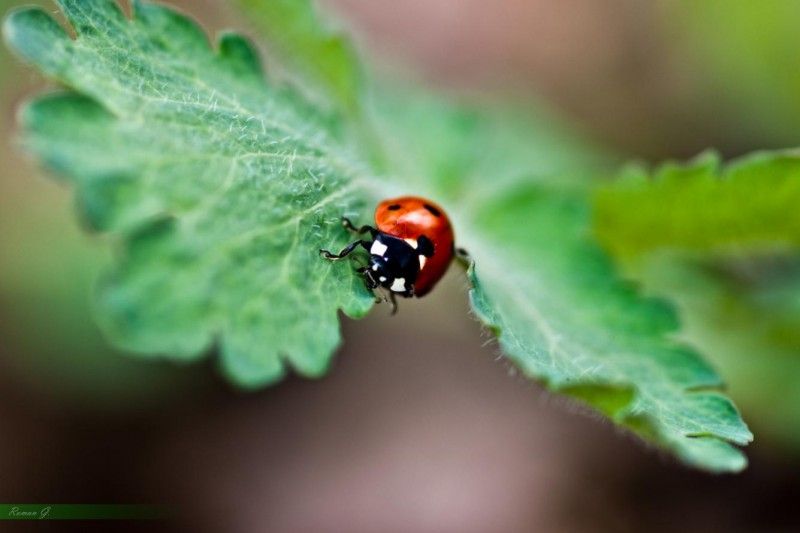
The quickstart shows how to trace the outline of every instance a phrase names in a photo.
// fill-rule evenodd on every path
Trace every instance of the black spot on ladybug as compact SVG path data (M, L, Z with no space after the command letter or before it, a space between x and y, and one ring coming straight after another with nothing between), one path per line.
M441 212L436 208L426 203L423 207L436 217L440 217L441 216Z
M418 239L417 251L422 255L426 257L432 257L434 252L434 247L433 243L429 238L422 234Z
M393 211L399 210L401 207L401 205L399 204L393 204L387 207L388 210Z

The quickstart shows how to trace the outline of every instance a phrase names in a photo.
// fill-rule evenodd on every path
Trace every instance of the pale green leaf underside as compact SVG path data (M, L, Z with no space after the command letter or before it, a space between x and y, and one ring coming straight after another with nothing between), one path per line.
M752 437L729 399L720 392L721 380L696 352L669 339L678 330L674 312L660 301L644 299L617 279L606 258L587 240L588 210L584 199L539 187L527 187L492 202L477 213L476 224L487 238L475 246L483 258L472 274L471 304L482 320L497 330L504 353L527 375L542 380L550 389L583 399L617 423L666 448L690 464L718 471L736 471L747 464L741 452L729 443L746 444ZM503 235L489 249L489 235Z
M200 355L217 341L225 370L241 384L256 385L272 381L284 374L286 361L305 376L322 375L340 339L337 308L357 317L366 313L372 300L351 271L318 259L318 248L341 246L348 238L338 222L342 214L358 214L364 206L356 182L363 172L346 157L347 151L326 129L326 121L296 97L264 83L258 59L247 42L237 35L223 35L214 51L201 30L188 19L163 7L134 1L132 20L127 20L114 2L103 0L66 0L58 2L78 36L73 40L45 11L30 9L13 12L4 25L5 38L20 55L77 93L47 96L27 105L22 114L26 144L50 166L75 183L82 212L91 226L124 237L119 263L104 279L99 291L99 320L115 342L131 350L190 358Z
M800 154L796 151L758 153L723 166L714 154L706 154L685 165L671 164L662 166L651 175L641 170L628 172L627 176L601 188L595 196L595 232L605 247L618 257L627 259L659 249L669 249L727 253L800 245Z
M746 465L745 457L733 444L744 445L753 438L730 400L721 391L721 380L696 352L671 340L679 328L675 314L664 302L645 299L619 280L604 255L590 241L590 217L586 187L576 186L575 179L561 178L554 168L565 167L564 154L575 153L569 174L586 177L575 141L565 137L561 150L495 143L509 133L508 125L471 113L425 103L378 107L393 160L402 160L403 180L417 191L435 194L455 220L460 244L468 249L478 265L470 270L472 306L479 318L498 334L502 352L528 376L543 382L549 389L578 398L651 442L671 451L689 464L715 471L738 471ZM440 138L450 155L446 159L424 139ZM525 138L520 117L513 135Z
M777 146L796 141L797 124L800 119L800 79L797 75L799 64L797 50L800 45L800 35L797 31L797 21L800 16L800 4L795 0L773 0L769 2L754 2L750 0L679 0L659 2L668 30L680 48L676 47L676 53L681 53L679 61L694 65L698 73L697 78L717 100L716 105L728 104L728 110L718 107L717 113L729 113L728 121L739 119L738 127L746 128L748 135L771 135Z

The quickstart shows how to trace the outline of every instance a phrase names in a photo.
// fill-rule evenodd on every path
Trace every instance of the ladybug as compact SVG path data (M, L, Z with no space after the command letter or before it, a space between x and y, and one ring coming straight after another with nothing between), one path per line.
M442 208L427 199L413 196L406 196L383 201L377 207L375 213L375 227L366 225L359 228L355 227L349 219L342 217L344 228L359 234L369 233L371 240L356 240L336 254L322 248L319 253L328 260L338 260L347 256L360 246L369 252L369 262L356 270L364 277L367 288L373 291L380 288L388 293L394 315L397 307L395 297L422 297L430 291L446 272L457 251L460 256L467 254L462 250L456 250L454 246L454 233L449 219Z

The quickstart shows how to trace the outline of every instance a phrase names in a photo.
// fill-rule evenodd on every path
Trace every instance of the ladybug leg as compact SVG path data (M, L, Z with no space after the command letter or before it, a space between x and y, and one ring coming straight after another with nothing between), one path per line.
M466 266L470 264L473 260L471 256L467 250L463 248L455 248L455 254L456 258Z
M346 217L342 217L342 225L347 229L351 231L359 234L363 234L368 232L374 237L377 230L369 225L365 225L358 228Z
M337 254L335 254L329 251L324 249L320 249L319 252L324 258L331 260L336 260L341 259L345 257L351 253L360 245L366 249L369 250L371 243L370 241L358 240L353 242L348 245Z
M375 279L372 272L367 265L356 270L364 276L365 283L368 289L374 291L378 287L379 283Z
M367 288L371 290L374 298L374 303L377 304L390 301L386 297L384 293L379 286L371 277L369 271L366 271L365 275L365 279Z
M375 303L379 304L384 302L389 303L390 301L386 295L387 291L376 282L372 278L369 271L367 271L367 285L373 292L375 299ZM389 294L393 296L393 295L390 291Z
M397 312L398 307L395 293L390 291L389 294L389 302L391 305L391 314L392 316L396 314Z

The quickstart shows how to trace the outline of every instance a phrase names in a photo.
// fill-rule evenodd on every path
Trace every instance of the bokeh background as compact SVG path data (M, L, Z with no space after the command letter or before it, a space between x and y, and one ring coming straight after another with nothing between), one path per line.
M738 361L726 356L724 342L706 346L756 435L747 472L734 476L713 476L689 470L572 404L515 375L490 338L468 314L464 275L455 268L431 296L408 304L392 319L380 306L363 322L344 321L345 342L328 377L318 381L290 378L278 386L255 393L241 393L222 380L213 361L190 366L126 356L107 346L91 320L91 281L109 258L101 238L84 233L74 215L70 189L51 179L15 147L14 112L22 100L47 84L2 49L0 57L0 502L167 503L176 511L163 529L195 531L419 531L423 532L542 531L800 531L800 345L783 344L762 373L752 371L763 355L757 342ZM800 3L793 0L662 0L651 2L636 0L324 0L323 7L351 32L373 64L466 98L545 102L550 111L592 143L612 153L651 161L688 157L713 146L727 156L800 144ZM197 17L209 31L248 25L228 2L210 0L172 1ZM26 2L0 0L0 13ZM742 312L736 332L747 331L749 314Z

